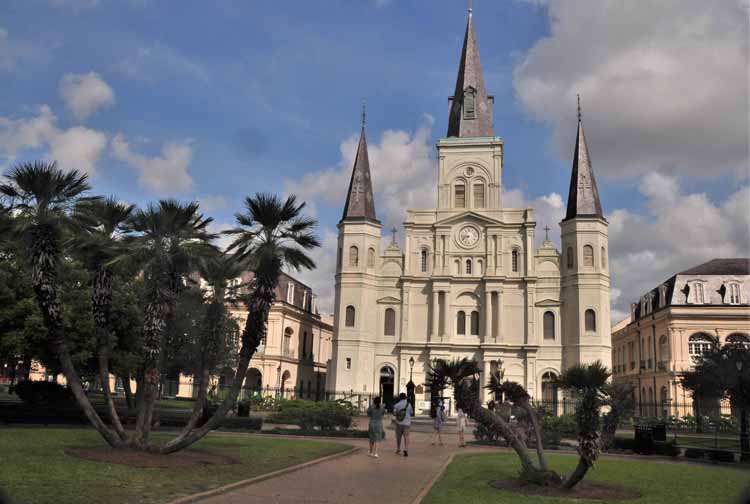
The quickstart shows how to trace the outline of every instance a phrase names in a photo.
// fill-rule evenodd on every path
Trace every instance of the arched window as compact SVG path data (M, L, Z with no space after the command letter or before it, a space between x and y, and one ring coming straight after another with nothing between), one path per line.
M594 267L594 254L593 247L589 245L585 245L583 248L583 267Z
M544 339L555 340L555 317L553 312L548 311L544 313L543 320L543 335Z
M572 247L568 247L566 252L567 258L567 268L569 269L573 269L574 267L574 256L573 249Z
M422 249L420 253L420 268L421 272L427 272L428 256L428 252L426 249Z
M454 192L454 207L459 208L465 208L466 204L466 189L464 183L460 183L455 185Z
M473 185L473 190L474 208L485 208L485 187L483 183L478 183Z
M740 286L734 283L729 285L729 304L740 304Z
M513 249L511 253L511 262L512 262L511 266L512 272L518 272L519 270L519 254L518 249Z
M347 306L346 308L345 325L347 327L354 327L355 325L355 308L352 306Z
M349 250L349 266L352 267L357 267L358 265L358 248L355 246L351 246Z
M465 335L466 334L466 330L465 326L466 322L466 315L464 311L458 311L457 316L456 323L457 321L457 334L461 335Z
M385 310L384 323L384 334L388 336L395 336L395 310L392 308L388 308Z
M588 332L596 332L596 315L593 309L587 309L585 312L585 330Z
M477 311L472 311L471 314L471 325L470 329L471 331L471 335L479 335L479 312Z
M688 349L691 360L695 363L699 361L702 355L710 350L714 344L713 340L707 335L703 333L698 333L691 336L688 341Z
M726 339L726 343L729 344L750 349L750 338L746 335L739 333L734 333L729 335Z
M465 264L466 264L465 272L467 275L471 275L472 273L472 263L471 259L467 259Z
M293 332L293 328L287 327L284 332L284 337L282 351L284 356L290 356L291 352L291 343Z
M601 247L601 265L602 269L606 269L607 265L607 254L606 249L605 247Z
M662 335L659 340L659 362L665 362L669 361L669 346L667 337L664 335Z
M368 250L367 264L368 268L374 268L375 264L375 249L371 247Z

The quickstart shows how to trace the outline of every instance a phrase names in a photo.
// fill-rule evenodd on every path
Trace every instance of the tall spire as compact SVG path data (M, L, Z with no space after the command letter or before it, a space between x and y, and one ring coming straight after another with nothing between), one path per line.
M578 95L578 124L577 135L573 159L572 171L566 215L565 220L581 217L592 217L603 218L603 214L598 191L583 129L580 102L580 98Z
M448 137L479 137L494 136L493 129L493 96L487 96L473 22L472 8L470 1L465 35L454 95L450 99Z
M379 222L376 218L367 146L365 131L365 123L366 117L365 106L363 102L361 132L346 201L342 217L342 221L359 221L363 220Z

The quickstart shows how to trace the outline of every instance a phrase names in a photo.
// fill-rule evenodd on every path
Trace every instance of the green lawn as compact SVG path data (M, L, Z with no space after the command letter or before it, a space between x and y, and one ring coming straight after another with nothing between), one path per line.
M672 504L735 504L742 487L750 484L750 471L700 465L651 462L610 458L601 458L587 475L585 481L597 481L636 489L642 493L641 499L621 501L625 504ZM595 501L528 496L497 490L489 486L488 481L512 478L517 475L520 465L514 453L460 455L455 458L424 500L425 504L453 504L460 502L476 504L487 503L532 503L545 504ZM578 459L570 455L548 454L550 464L559 472L570 472Z
M136 468L123 465L89 461L69 456L64 453L65 448L101 446L103 442L94 430L85 429L2 428L0 432L0 452L3 462L0 472L0 487L8 492L14 502L27 504L60 503L80 504L85 503L159 503L265 473L344 450L347 446L330 442L221 436L205 438L191 448L232 457L241 463L218 466L204 466L175 470Z

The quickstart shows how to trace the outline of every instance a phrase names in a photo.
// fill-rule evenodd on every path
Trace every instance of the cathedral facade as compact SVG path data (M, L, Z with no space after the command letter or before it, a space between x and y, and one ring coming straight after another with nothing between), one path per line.
M338 234L333 347L327 390L382 395L387 403L392 395L404 391L410 378L417 384L417 410L429 398L424 385L430 360L468 357L480 363L484 382L494 368L504 369L506 379L522 383L534 399L557 400L554 378L572 364L599 360L610 367L610 282L608 260L608 224L604 218L580 118L574 154L566 217L561 223L561 251L549 240L535 248L536 221L533 208L506 208L501 198L504 142L493 131L493 97L486 91L471 13L468 18L456 85L450 104L447 136L437 142L437 208L408 210L404 222L404 249L393 239L382 249L382 227L376 216L365 131L363 126Z

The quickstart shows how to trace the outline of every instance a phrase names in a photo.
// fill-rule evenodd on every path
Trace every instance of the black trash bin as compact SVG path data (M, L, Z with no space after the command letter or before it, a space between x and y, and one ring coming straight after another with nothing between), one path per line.
M659 441L664 442L667 440L666 427L666 423L658 423L652 426L652 436L654 441Z

